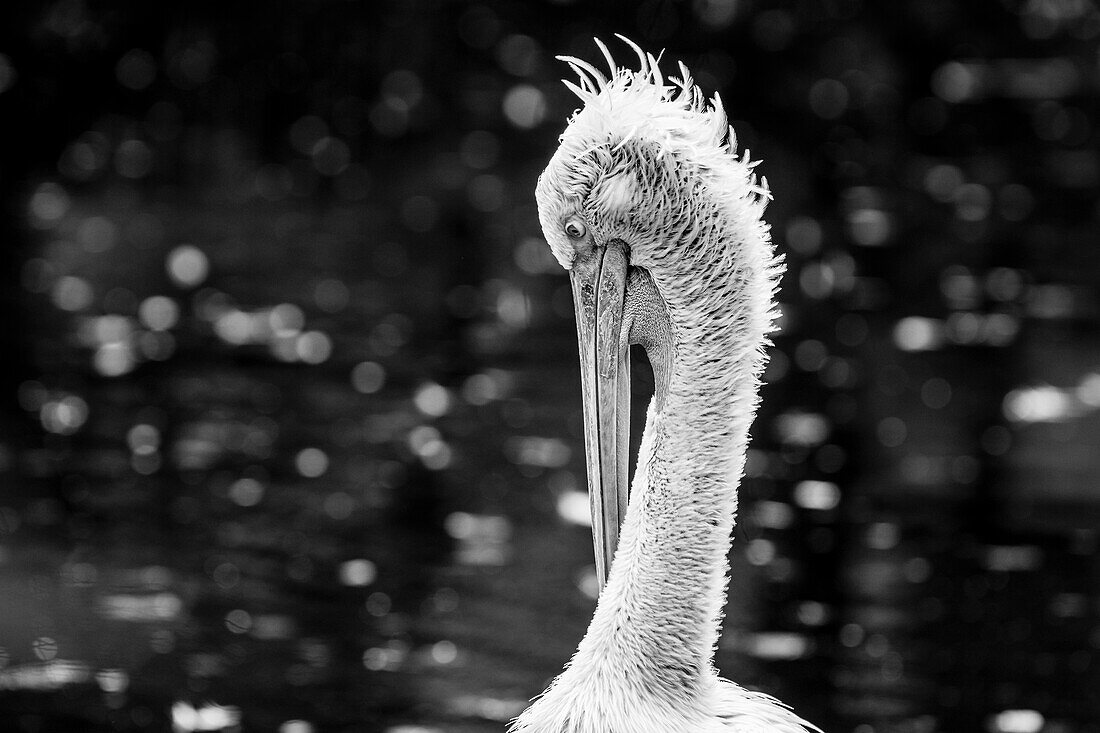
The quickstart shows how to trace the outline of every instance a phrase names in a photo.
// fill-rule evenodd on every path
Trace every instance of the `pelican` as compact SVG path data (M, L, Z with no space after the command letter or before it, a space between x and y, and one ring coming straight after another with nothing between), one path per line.
M577 75L577 82L564 81L584 104L571 118L536 188L540 223L555 258L569 274L575 307L581 367L587 465L600 596L588 630L567 667L509 727L513 733L800 733L815 728L769 695L747 690L717 675L713 662L728 581L728 555L750 425L756 410L765 350L777 311L774 297L783 268L761 216L770 197L766 179L757 179L748 151L740 158L718 94L707 101L684 65L666 81L655 57L620 35L638 56L639 70L618 67L604 43L595 40L609 67L609 77L579 58L561 57ZM656 381L632 486L627 490L629 346L633 343L646 349Z

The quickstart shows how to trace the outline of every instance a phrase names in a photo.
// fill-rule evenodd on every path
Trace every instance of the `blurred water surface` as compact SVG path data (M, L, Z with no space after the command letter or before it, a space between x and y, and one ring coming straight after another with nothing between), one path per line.
M10 386L18 404L0 423L0 711L13 730L499 731L567 661L595 605L569 285L541 241L530 192L572 102L558 85L549 50L592 56L587 37L627 18L647 45L682 49L705 86L732 90L741 141L766 150L776 201L768 215L788 262L778 334L744 480L719 668L729 678L776 695L828 731L1095 732L1100 714L1100 593L1098 587L1100 360L1095 54L1100 14L1083 3L983 7L987 13L913 2L893 19L844 3L825 9L798 2L752 13L732 3L658 4L607 18L571 7L409 4L438 12L419 22L397 2L358 12L305 3L277 18L219 15L200 5L138 44L111 13L64 1L25 21L55 63L95 59L119 97L24 161L25 180L3 192L24 232L13 277L27 371ZM0 103L20 92L12 79L68 84L12 54L0 56ZM636 354L635 443L652 378ZM272 24L243 47L230 42L242 26Z

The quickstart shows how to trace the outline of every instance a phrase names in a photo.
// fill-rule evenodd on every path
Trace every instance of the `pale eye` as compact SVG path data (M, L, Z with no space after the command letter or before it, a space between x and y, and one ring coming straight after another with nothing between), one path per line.
M564 231L570 238L579 239L585 236L586 230L585 225L573 219L565 224Z

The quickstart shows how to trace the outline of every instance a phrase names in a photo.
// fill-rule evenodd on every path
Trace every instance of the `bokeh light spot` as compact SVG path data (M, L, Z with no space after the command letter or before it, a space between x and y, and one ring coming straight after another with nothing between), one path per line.
M315 733L316 729L312 723L304 720L295 719L283 722L279 727L278 733Z
M143 455L154 453L159 449L161 441L160 431L154 426L146 423L140 423L131 427L127 434L127 443L133 453Z
M912 352L933 350L939 348L944 342L944 325L942 321L929 318L912 316L903 318L896 323L893 332L893 339L899 349Z
M295 457L295 466L300 475L309 478L316 478L326 473L329 467L329 459L327 454L319 448L313 447L309 447L301 450Z
M176 340L170 333L149 331L138 335L138 346L141 353L145 358L156 361L164 361L171 357L175 351L176 345Z
M82 278L74 276L63 276L55 282L52 292L52 300L58 308L67 311L79 311L87 309L92 303L94 296L90 283Z
M123 55L116 64L115 70L116 78L122 86L134 91L140 91L151 85L156 77L157 69L154 57L148 52L142 49L135 48Z
M776 548L774 542L766 539L758 538L750 541L745 550L745 554L748 561L752 564L758 566L763 566L772 563L776 556Z
M332 354L333 345L329 336L319 331L308 331L298 336L295 346L295 350L299 359L308 364L320 364L327 360Z
M796 614L799 622L807 626L817 627L822 626L828 622L832 615L830 607L822 603L814 601L803 601L798 606Z
M442 640L432 645L431 650L431 656L433 661L440 665L449 665L456 661L458 654L457 648L455 644L448 640Z
M197 708L185 701L178 701L173 704L171 709L172 729L175 733L187 733L203 731L219 731L234 728L239 725L241 717L240 709L236 707L222 706L211 703L205 704ZM244 633L245 629L234 633ZM227 627L230 622L227 617Z
M113 377L120 376L133 370L137 364L136 355L129 341L112 341L100 345L93 358L93 362L95 370L104 376Z
M798 343L795 349L794 360L797 366L804 371L813 372L820 370L828 358L828 352L824 343L816 339L807 339Z
M252 627L252 618L249 613L241 609L233 609L225 616L225 626L231 632L237 634L247 633Z
M301 308L291 303L282 303L272 307L267 316L268 325L272 333L279 337L297 336L305 324L305 315Z
M155 331L163 331L173 328L178 322L180 314L179 306L173 299L161 295L148 297L139 304L138 315L140 320L148 328Z
M167 258L166 265L168 275L177 286L183 288L193 288L201 284L207 277L210 265L206 254L195 245L185 244L172 249Z
M95 675L95 679L101 690L107 693L118 693L123 692L129 687L130 679L129 675L124 669L104 669L99 671Z
M416 408L423 414L430 417L440 417L448 413L452 407L453 399L449 390L435 382L429 382L420 386L415 393L413 398Z
M804 508L822 511L826 511L836 508L840 502L841 494L838 485L832 482L817 480L804 480L795 485L793 495L794 503Z
M541 50L537 41L529 36L518 34L506 36L497 46L497 58L502 68L507 72L516 76L530 76L539 66Z
M385 369L375 362L368 361L357 364L351 371L351 383L358 392L365 394L372 394L378 392L385 383Z
M863 208L850 212L847 217L848 230L853 241L857 244L870 247L880 246L887 243L892 233L892 224L889 215L880 209Z
M771 529L785 529L793 524L795 517L794 512L788 504L782 502L769 500L761 500L756 503L752 513L754 520L758 526Z
M791 219L787 226L786 233L786 242L789 247L800 254L807 256L813 255L820 249L823 238L823 233L820 223L815 219L805 216L796 216Z
M314 144L311 150L312 161L315 169L323 175L332 177L338 175L346 170L350 164L351 156L350 148L343 140L333 137L323 137Z
M897 546L900 540L900 528L896 523L890 522L873 522L866 528L864 537L866 545L872 549L883 550L890 550Z
M991 716L988 726L991 733L1039 733L1045 725L1045 718L1039 711L1027 709L1008 709Z
M1032 387L1021 388L1010 391L1003 400L1003 412L1008 419L1014 422L1032 423L1049 422L1061 422L1077 414L1077 403L1067 391L1050 385L1039 385Z
M323 500L323 510L329 517L335 520L344 520L351 516L356 507L356 502L350 495L345 492L339 491L330 494Z
M956 191L964 182L963 172L956 166L949 164L937 164L928 169L924 177L924 188L932 198L942 203L947 203L953 199Z
M39 410L39 417L44 429L51 433L66 435L76 432L87 420L89 416L89 407L86 401L77 395L66 395L59 398L46 401Z
M518 242L513 252L513 257L516 264L524 273L532 275L560 272L561 268L543 239L536 237L525 237Z
M245 477L237 480L232 483L228 490L228 495L231 500L238 505L244 507L256 506L263 498L265 493L265 489L264 485L254 478Z
M880 443L886 447L891 448L897 447L904 443L907 437L908 432L906 424L901 418L895 416L891 416L880 420L876 428L876 434Z
M975 65L952 61L941 66L933 72L930 82L931 89L939 97L948 103L957 103L973 99L978 92L980 82Z
M566 522L579 526L591 526L591 517L590 504L587 493L574 490L570 490L562 493L558 498L556 505L558 515Z
M989 215L992 203L992 195L988 188L978 183L965 183L956 189L953 196L957 216L960 220L973 222L983 220Z
M43 228L51 227L67 214L71 204L71 200L67 192L58 183L47 182L40 185L31 196L29 203L30 212L36 220L36 225Z
M512 87L505 95L502 103L504 115L512 125L521 129L531 129L539 125L546 118L547 104L544 94L536 87L524 84Z
M369 648L364 652L362 660L365 667L372 671L397 671L408 656L408 648L406 643L399 640L389 641L385 646ZM405 726L417 732L421 726Z
M856 623L848 623L841 627L838 634L840 643L844 646L850 648L854 648L860 645L865 639L865 632L862 626Z
M83 220L77 228L76 239L85 251L91 253L101 253L107 251L115 246L118 240L118 227L108 218L104 216L92 216Z
M377 567L372 561L365 559L354 559L343 562L340 566L339 571L340 582L345 586L362 587L372 584L377 579Z
M382 617L387 615L392 608L392 601L389 595L379 591L370 594L365 603L365 609L372 617Z
M831 430L830 422L823 414L797 411L791 411L777 416L774 423L774 430L782 442L795 445L814 446L823 443L828 437Z
M921 398L925 405L933 409L941 409L950 403L952 396L952 391L950 383L946 380L940 377L934 377L925 381L920 390Z
M812 111L821 118L829 120L837 119L846 111L849 101L849 93L844 84L834 79L820 79L813 84L809 91L809 104Z

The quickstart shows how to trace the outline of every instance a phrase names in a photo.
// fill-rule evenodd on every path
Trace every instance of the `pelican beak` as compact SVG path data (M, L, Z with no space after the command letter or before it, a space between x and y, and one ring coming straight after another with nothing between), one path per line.
M585 444L597 577L601 590L605 584L618 543L620 524L626 513L628 493L629 401L629 365L627 337L622 331L628 268L627 246L620 240L611 240L606 246L593 248L590 252L576 260L570 273L578 334L583 403Z

